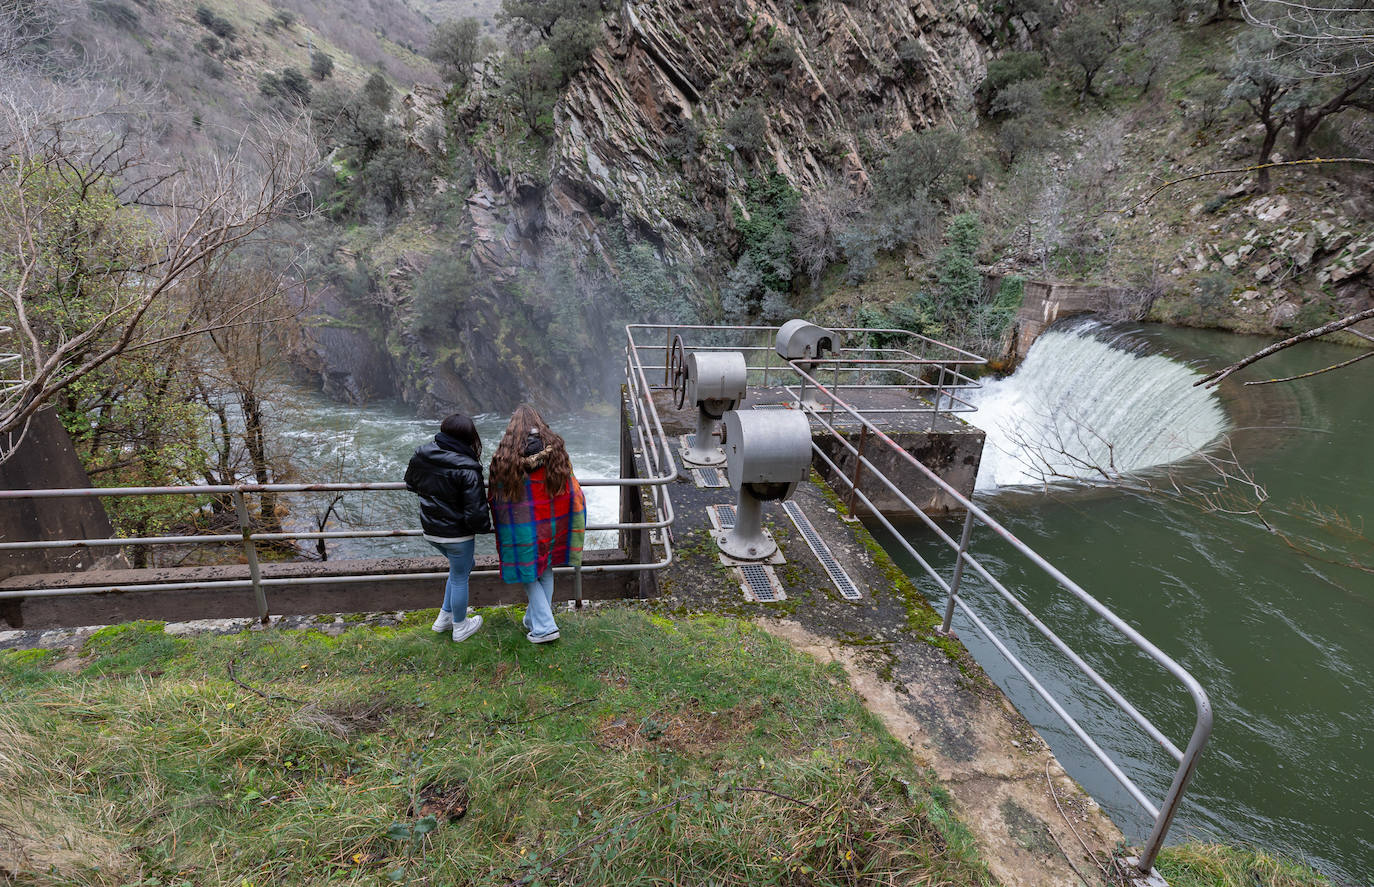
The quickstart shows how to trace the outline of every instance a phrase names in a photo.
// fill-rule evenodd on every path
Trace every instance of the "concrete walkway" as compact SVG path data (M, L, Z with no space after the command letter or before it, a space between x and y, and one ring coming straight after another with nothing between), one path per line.
M860 525L842 519L833 495L813 484L803 484L794 497L836 559L862 592L858 602L844 599L778 502L764 505L765 523L780 544L788 563L772 568L788 597L780 603L747 603L736 572L719 562L706 507L735 501L729 488L701 489L687 477L672 490L678 516L674 531L678 560L660 576L660 596L653 605L669 612L721 612L745 617L822 661L842 663L855 689L920 763L931 768L955 799L960 817L971 828L996 880L1007 887L1054 887L1101 883L1122 835L1099 807L1064 771L1043 740L957 642L935 636L929 629L936 615Z

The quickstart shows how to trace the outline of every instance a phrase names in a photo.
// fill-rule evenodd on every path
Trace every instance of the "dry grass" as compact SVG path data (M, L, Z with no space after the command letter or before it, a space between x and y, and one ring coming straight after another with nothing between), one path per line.
M127 883L138 868L137 861L123 851L117 831L110 829L113 811L104 805L83 803L79 775L66 768L50 766L40 738L13 713L0 709L0 786L5 786L0 795L0 883L27 873L43 873L55 882L98 885Z
M6 789L0 812L0 864L20 883L204 885L362 883L496 884L771 883L797 884L986 883L968 833L947 811L944 795L833 673L745 623L711 617L672 621L622 609L566 616L563 641L547 648L526 644L518 611L492 611L482 632L459 646L429 631L423 615L404 629L355 628L334 639L318 633L263 632L175 641L152 623L115 627L91 639L79 673L61 672L50 659L0 653L0 782Z

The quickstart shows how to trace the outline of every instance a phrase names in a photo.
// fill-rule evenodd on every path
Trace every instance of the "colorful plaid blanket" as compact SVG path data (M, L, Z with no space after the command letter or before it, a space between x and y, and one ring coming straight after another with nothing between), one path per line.
M530 474L525 481L525 496L519 501L508 502L492 497L491 507L503 582L524 583L535 581L549 567L581 564L586 521L586 506L583 492L575 479L570 479L568 489L558 496L550 497L545 486L545 470L541 467Z

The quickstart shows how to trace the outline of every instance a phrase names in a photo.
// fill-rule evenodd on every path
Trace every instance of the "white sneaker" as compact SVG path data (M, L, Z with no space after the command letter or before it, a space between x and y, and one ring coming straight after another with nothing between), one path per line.
M455 642L460 642L466 639L476 632L483 625L483 618L479 614L465 619L463 622L454 625L452 632L452 640Z
M540 635L536 635L532 633L528 633L526 637L528 641L534 644L546 643L558 640L560 636L559 631L556 629L548 634Z
M432 630L437 633L441 633L452 629L454 625L453 615L451 612L440 610L437 618L432 626Z

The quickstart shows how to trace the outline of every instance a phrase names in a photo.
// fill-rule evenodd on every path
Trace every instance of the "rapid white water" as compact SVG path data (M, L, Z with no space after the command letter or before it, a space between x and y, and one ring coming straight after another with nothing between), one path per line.
M990 382L970 399L978 409L965 418L988 433L976 485L980 489L1076 480L1103 481L1186 459L1216 440L1227 428L1227 418L1215 391L1192 386L1201 374L1183 363L1164 355L1143 353L1125 337L1094 321L1046 332L1034 342L1023 364L1008 378Z
M414 448L433 437L438 425L436 420L418 419L401 405L384 403L357 406L334 402L315 392L291 391L274 405L272 430L302 481L368 482L401 481ZM548 416L547 421L565 438L575 472L582 477L619 477L618 424L614 416ZM329 529L418 529L416 498L407 492L390 493L349 493L339 505ZM420 539L383 539L331 541L330 557L372 557L388 555L428 556L434 552ZM616 487L587 487L588 524L612 523L618 519L619 501ZM292 497L289 523L293 529L310 529L316 513L328 500L318 495ZM501 437L508 415L483 414L473 417L484 442L484 463ZM588 548L615 547L616 537L614 530L589 533ZM491 536L479 537L478 553L494 552Z

